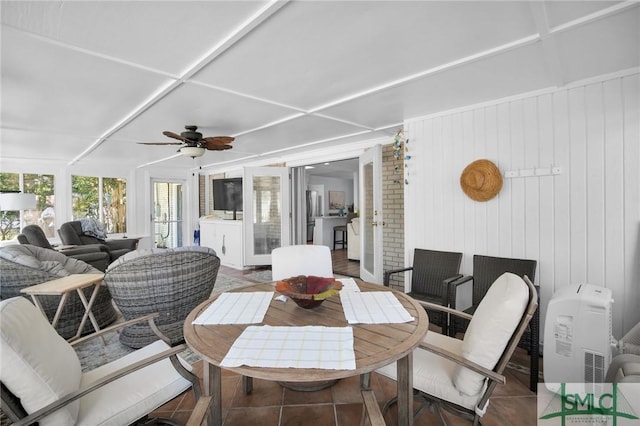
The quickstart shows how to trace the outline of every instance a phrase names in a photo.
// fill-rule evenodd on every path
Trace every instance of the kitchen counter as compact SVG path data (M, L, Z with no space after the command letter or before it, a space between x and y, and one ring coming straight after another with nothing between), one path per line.
M346 225L347 221L346 216L324 216L315 218L315 226L313 240L313 245L326 245L333 251L333 239L334 235L333 230L334 226Z

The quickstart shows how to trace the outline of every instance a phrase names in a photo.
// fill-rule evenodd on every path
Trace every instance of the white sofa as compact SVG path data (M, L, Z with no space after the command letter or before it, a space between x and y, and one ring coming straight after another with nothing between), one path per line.
M347 250L348 260L360 260L360 250L361 252L360 243L360 218L356 217L351 222L347 224L347 242L348 240Z

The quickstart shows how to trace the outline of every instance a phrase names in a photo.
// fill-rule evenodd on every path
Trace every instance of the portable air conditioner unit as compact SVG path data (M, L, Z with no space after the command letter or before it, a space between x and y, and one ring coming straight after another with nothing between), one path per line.
M543 365L545 383L604 383L607 370L611 362L615 341L612 335L612 293L610 289L588 284L578 284L562 288L554 294L548 305L544 330Z

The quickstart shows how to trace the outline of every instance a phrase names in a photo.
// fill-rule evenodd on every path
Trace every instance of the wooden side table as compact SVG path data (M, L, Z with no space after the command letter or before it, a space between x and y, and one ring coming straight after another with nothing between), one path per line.
M44 295L57 295L61 296L59 304L52 322L52 327L56 327L70 293L76 290L85 308L85 312L83 316L76 335L67 340L71 341L80 337L84 328L87 318L89 318L96 332L100 330L99 326L91 310L101 286L104 274L73 274L68 276L29 287L23 288L20 292L30 295L34 303L46 317L46 313L37 296ZM94 289L88 301L82 289L90 286L94 284Z

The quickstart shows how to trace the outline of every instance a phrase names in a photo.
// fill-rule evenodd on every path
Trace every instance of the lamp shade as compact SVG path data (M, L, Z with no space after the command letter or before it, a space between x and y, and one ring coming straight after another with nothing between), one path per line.
M17 193L0 193L0 211L18 211L34 209L37 207L36 194Z
M205 148L201 147L184 147L180 149L181 154L191 157L199 157L203 155L205 151Z

